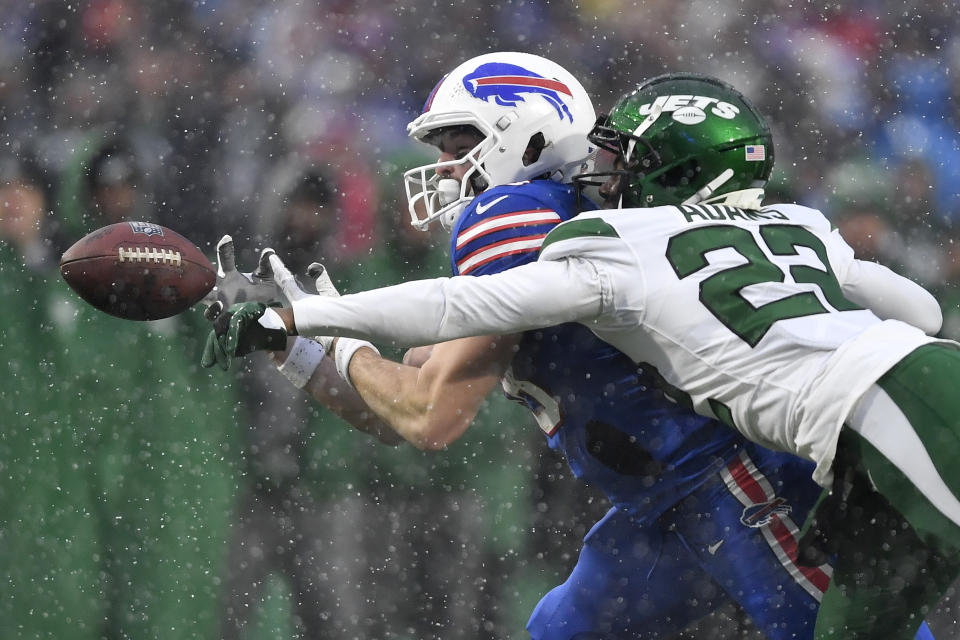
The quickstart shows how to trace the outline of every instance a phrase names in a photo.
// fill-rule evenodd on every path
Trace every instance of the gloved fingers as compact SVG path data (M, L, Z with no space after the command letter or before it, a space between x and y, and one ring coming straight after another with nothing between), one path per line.
M214 331L211 330L206 340L202 354L201 361L202 367L207 368L214 366L218 360L216 353L217 336L216 336Z
M244 355L238 351L243 331L246 326L246 314L239 312L230 314L226 330L223 334L223 347L226 353L233 355Z
M231 320L234 315L233 312L229 310L225 312L221 311L212 320L214 330L217 336L222 336L226 334L229 328ZM221 310L223 305L219 303Z
M224 314L229 316L224 334L219 334L224 336L224 349L231 357L246 355L255 349L251 344L251 332L256 332L258 328L250 326L257 323L266 310L266 305L259 303L248 303L233 307L231 312Z
M238 353L239 337L239 326L233 321L231 321L230 330L220 338L223 350L228 354L236 356L241 354Z
M216 359L222 370L225 371L229 370L231 362L231 358L225 348L223 343L224 341L222 337L215 340L214 346Z
M307 269L308 276L314 280L319 295L336 297L340 295L338 291L331 281L329 274L324 265L318 262L314 262L309 265Z
M323 276L326 270L323 264L319 262L312 262L307 268L307 275L311 278L315 280Z
M251 275L254 277L262 279L269 279L273 277L271 263L270 265L269 258L271 255L275 255L275 251L271 248L264 248L261 252L256 270Z
M223 311L223 302L217 299L215 293L213 299L209 304L209 306L204 311L204 315L205 319L211 322L216 321ZM208 293L209 297L212 294ZM206 296L204 300L206 302Z
M218 277L223 278L228 271L236 271L235 248L231 235L224 235L218 242L216 247L218 263Z
M267 257L274 280L288 300L291 302L304 298L308 295L300 286L292 273L275 253L271 252Z

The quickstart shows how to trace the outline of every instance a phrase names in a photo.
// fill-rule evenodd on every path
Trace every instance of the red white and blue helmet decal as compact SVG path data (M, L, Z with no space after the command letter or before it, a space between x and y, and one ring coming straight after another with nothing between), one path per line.
M440 80L434 87L431 91L424 105L423 110L423 114L429 111L431 107L433 101L439 89L443 84L449 75L450 74L445 74Z
M526 101L523 94L536 94L541 96L555 108L560 118L573 121L573 117L565 101L564 96L573 97L570 88L560 81L543 77L520 66L506 63L495 62L480 65L477 69L463 78L464 87L476 98L487 101L492 98L499 106L516 106L517 103Z

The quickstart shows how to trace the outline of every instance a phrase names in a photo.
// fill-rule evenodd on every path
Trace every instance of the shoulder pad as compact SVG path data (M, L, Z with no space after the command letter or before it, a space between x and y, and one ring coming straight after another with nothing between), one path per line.
M567 211L559 212L542 199L536 189L531 189L532 184L502 186L491 190L474 199L458 221L451 242L454 273L469 274L493 273L533 260L545 234L568 215ZM513 256L509 261L502 260Z

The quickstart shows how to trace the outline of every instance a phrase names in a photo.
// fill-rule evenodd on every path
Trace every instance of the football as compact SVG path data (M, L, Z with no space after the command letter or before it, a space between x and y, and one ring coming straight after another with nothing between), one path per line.
M80 297L99 310L117 317L133 320L156 320L179 314L201 300L216 284L216 272L209 260L192 242L174 231L157 224L145 222L120 222L103 227L81 238L63 254L60 263L61 276Z

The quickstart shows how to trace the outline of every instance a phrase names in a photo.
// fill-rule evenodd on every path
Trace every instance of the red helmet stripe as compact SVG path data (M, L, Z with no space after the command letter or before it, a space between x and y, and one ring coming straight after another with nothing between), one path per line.
M493 76L485 78L480 78L476 80L477 85L485 85L502 84L526 86L530 86L557 91L572 96L571 90L564 84L556 80L523 76Z

